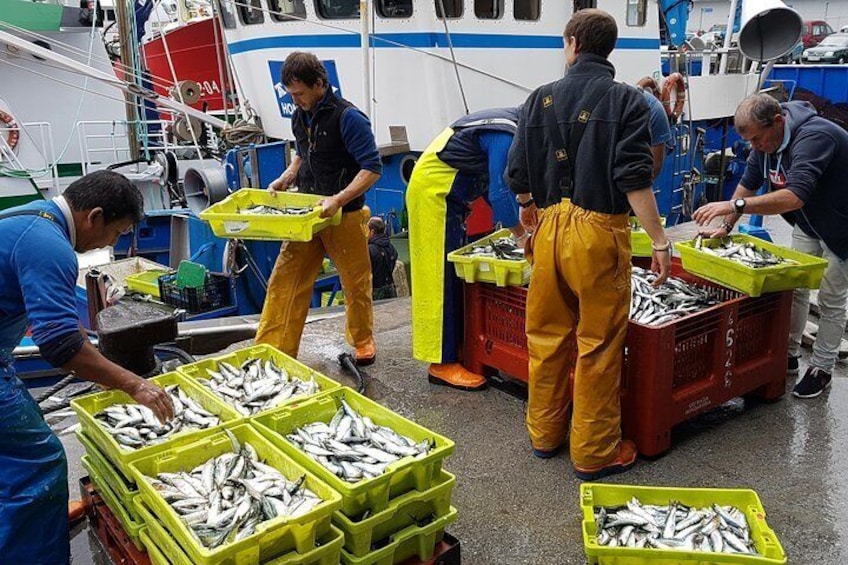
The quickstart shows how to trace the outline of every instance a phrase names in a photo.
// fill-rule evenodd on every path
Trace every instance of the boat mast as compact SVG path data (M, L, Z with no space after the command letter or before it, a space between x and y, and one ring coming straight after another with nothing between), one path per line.
M130 38L132 31L129 20L129 15L126 4L126 0L116 0L115 4L120 50L120 59L125 68L130 69L134 72L136 68L135 57L130 42ZM135 96L130 91L125 91L124 95L130 158L134 160L140 158L140 150L138 136L138 115Z

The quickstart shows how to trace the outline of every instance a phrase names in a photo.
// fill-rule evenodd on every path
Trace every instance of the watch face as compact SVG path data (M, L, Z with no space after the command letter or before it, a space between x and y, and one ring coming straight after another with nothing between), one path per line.
M745 204L745 200L743 199L738 199L734 202L734 206L738 209L740 209L744 208Z

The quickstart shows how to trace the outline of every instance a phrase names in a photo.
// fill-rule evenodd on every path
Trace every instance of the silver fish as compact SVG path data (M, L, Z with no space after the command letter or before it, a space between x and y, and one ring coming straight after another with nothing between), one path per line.
M305 215L310 213L313 209L309 207L299 206L288 206L278 207L266 205L252 205L245 208L238 208L236 213L250 215Z
M656 274L648 270L633 266L631 278L631 295L630 320L643 325L662 325L718 304L719 300L713 290L696 286L674 277L670 277L659 287L655 288L651 285L658 278Z
M766 249L757 247L753 242L735 242L730 238L720 240L718 244L714 246L701 245L699 249L703 252L720 257L738 262L748 267L755 268L761 268L784 264L797 264L796 261L776 255Z
M473 257L490 258L513 261L525 261L525 255L524 248L516 244L515 240L511 237L504 237L500 238L485 240L479 244L473 245L470 250L466 251L464 255Z

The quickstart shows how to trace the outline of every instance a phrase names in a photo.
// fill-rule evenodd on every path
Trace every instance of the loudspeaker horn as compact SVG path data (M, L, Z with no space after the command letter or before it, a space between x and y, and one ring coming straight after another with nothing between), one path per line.
M779 58L790 52L801 38L803 27L802 18L798 12L788 7L781 0L744 0L743 4L739 37L739 47L742 53L750 59L762 62Z

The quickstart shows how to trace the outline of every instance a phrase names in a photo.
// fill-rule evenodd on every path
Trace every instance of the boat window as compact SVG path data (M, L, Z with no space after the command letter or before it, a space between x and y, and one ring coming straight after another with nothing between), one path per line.
M514 0L514 20L527 20L534 21L540 19L540 8L541 0Z
M591 8L597 8L597 0L574 0L573 5L573 12L576 12L580 10Z
M259 0L242 0L238 2L238 11L241 22L245 25L259 24L264 22L264 14Z
M413 4L412 0L378 0L377 5L377 11L380 17L385 18L407 18L413 16Z
M271 18L277 21L298 21L306 18L306 10L303 0L268 0Z
M222 22L225 29L236 29L236 18L235 13L234 0L216 0L218 7L218 11L221 15Z
M627 0L627 15L626 22L628 26L644 26L646 22L646 6L647 0Z
M316 6L318 15L324 19L348 19L359 18L359 14L360 4L359 0L316 0Z
M464 9L463 0L434 0L435 2L436 12L437 18L442 19L443 17L450 18L458 18L462 17ZM442 5L444 9L445 16L442 15Z
M482 19L499 19L503 16L504 10L504 0L475 0L474 8L476 17Z

